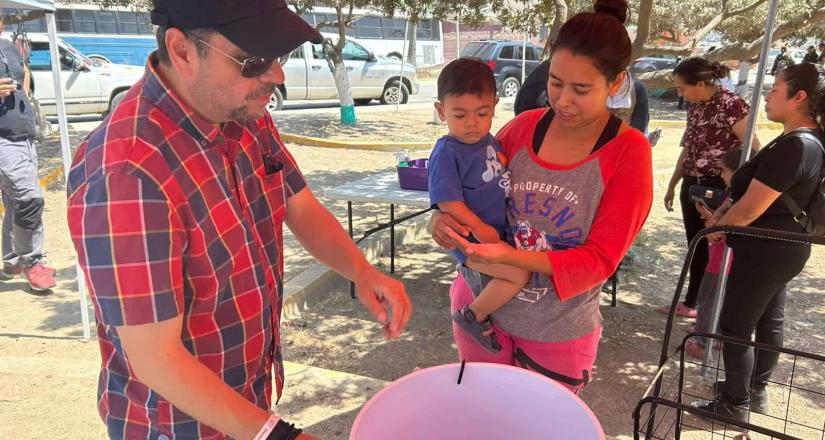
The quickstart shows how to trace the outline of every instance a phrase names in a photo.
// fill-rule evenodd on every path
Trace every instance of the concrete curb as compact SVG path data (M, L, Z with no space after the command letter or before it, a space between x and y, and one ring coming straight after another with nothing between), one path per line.
M339 279L337 273L320 263L315 263L314 265L288 281L284 285L282 316L284 320L294 319L300 317L302 311L312 308L321 297L319 295L328 291L335 280ZM425 215L396 227L396 250L403 244L409 243L429 236L428 226L429 216ZM380 257L389 254L390 247L389 238L389 228L386 232L381 232L363 241L359 246L367 260L372 264L377 263Z
M299 135L285 133L281 133L280 137L285 142L309 146L328 148L353 149L377 151L400 151L406 149L431 149L435 143L435 140L423 142L393 142L395 143L380 142L331 140Z
M47 172L44 176L40 178L39 183L40 187L45 190L52 186L57 180L63 176L63 165L58 165ZM4 215L4 206L0 203L0 215Z
M280 133L281 139L285 142L309 146L328 148L353 149L376 151L389 151L393 152L408 149L429 149L433 147L436 140L427 141L405 142L396 142L392 143L382 142L356 141L332 140L287 133ZM684 128L687 121L667 120L649 120L649 128L654 129L658 127L667 128ZM777 123L769 122L757 122L757 129L781 129L782 125Z

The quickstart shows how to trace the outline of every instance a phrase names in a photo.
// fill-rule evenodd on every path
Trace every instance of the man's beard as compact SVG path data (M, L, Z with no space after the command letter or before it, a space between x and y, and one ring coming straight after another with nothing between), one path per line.
M229 119L241 123L245 123L256 119L262 115L265 108L257 110L250 111L246 105L229 110ZM248 102L259 99L264 96L271 96L274 92L277 86L273 83L265 83L261 88L247 95L244 101Z

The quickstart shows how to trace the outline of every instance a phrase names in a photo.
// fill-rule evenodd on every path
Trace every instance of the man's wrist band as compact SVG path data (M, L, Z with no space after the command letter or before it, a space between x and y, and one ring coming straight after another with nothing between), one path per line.
M270 434L276 426L280 421L279 417L275 415L270 415L269 419L265 423L261 428L254 438L254 440L266 440Z
M295 440L302 433L302 429L295 428L294 424L288 423L281 419L277 423L275 426L266 438L266 440Z

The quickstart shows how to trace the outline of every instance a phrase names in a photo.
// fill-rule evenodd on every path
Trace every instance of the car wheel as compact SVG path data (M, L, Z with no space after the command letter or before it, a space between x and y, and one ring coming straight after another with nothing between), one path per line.
M509 77L504 80L501 86L501 97L514 97L517 95L520 88L520 83L518 79L513 77Z
M383 104L395 104L399 103L399 98L401 104L407 103L409 96L409 92L406 86L396 80L386 86L380 98L380 102Z
M51 124L45 117L40 109L39 102L33 97L31 97L31 103L36 125L37 132L36 135L36 140L41 143L45 141L48 137L52 135L53 131Z
M110 103L109 109L109 113L111 113L122 101L127 93L127 91L125 90L115 94Z
M396 52L392 52L388 54L387 53L387 57L395 59L399 61L401 61L403 57L402 56L400 53Z
M369 104L372 100L371 98L364 98L360 99L354 99L354 103L357 105L361 106Z
M88 56L89 59L100 62L102 64L111 64L111 60L106 57L102 55L94 54Z
M283 95L280 89L276 88L273 94L271 95L270 100L266 107L269 112L278 111L282 109L284 100Z

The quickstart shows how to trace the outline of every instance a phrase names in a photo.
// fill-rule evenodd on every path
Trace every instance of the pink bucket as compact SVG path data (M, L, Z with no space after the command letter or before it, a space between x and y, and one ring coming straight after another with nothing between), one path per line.
M537 373L507 365L483 363L467 363L462 374L461 384L457 384L461 364L444 365L416 371L391 383L371 398L357 416L350 434L350 440L367 440L390 439L394 440L449 439L497 440L501 439L540 440L603 440L604 436L600 424L590 409L575 395L564 387Z

